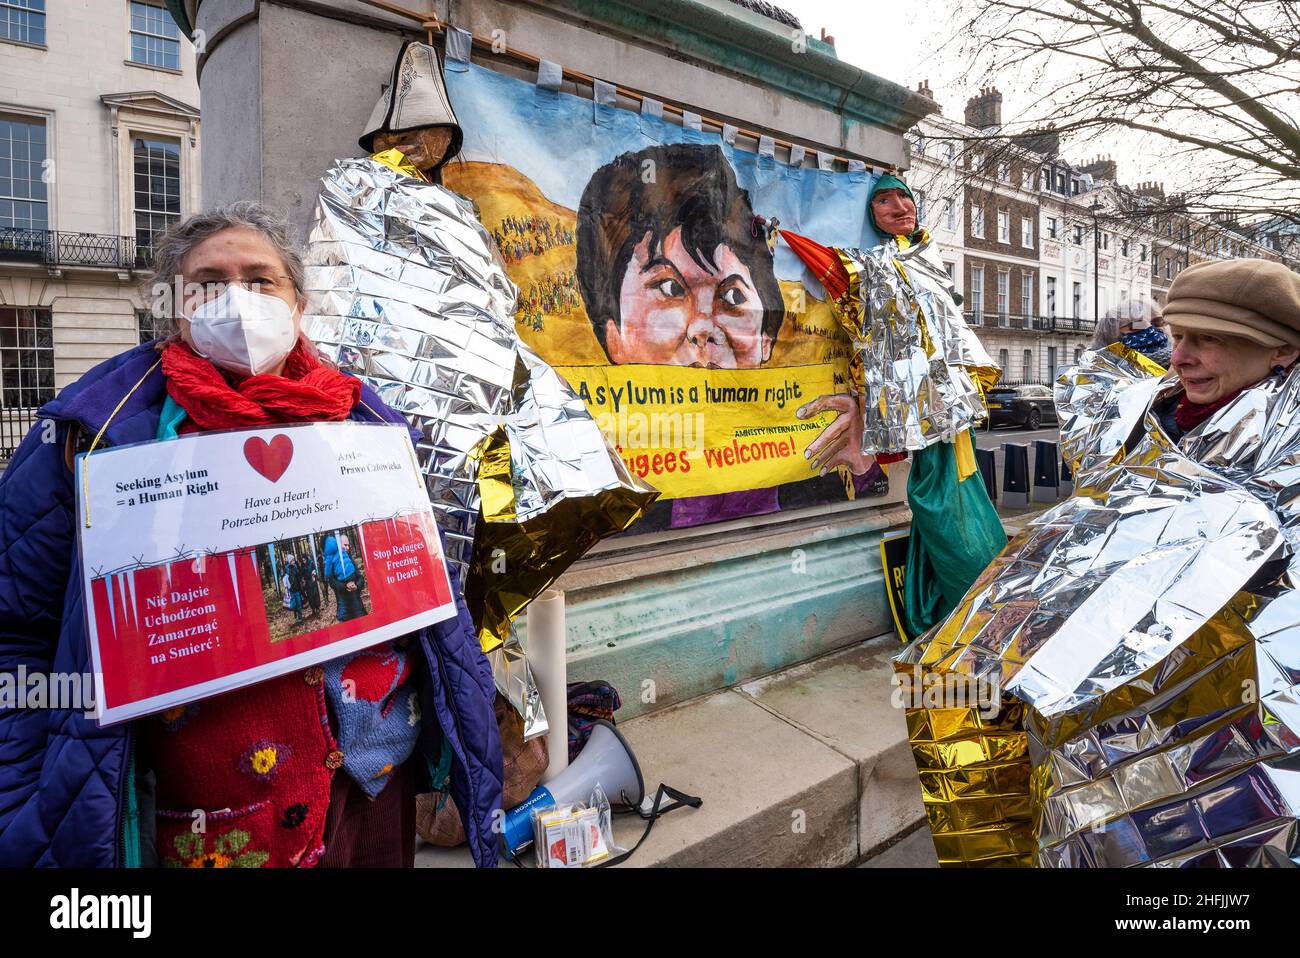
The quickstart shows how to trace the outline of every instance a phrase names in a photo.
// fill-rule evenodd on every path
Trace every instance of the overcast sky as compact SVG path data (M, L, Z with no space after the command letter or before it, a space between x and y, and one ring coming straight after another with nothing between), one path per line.
M927 78L945 116L962 121L966 100L978 91L983 76L972 71L952 41L957 0L774 0L799 18L806 33L819 37L822 28L835 39L839 58L911 89ZM1068 160L1081 163L1101 154L1109 154L1118 161L1120 181L1129 185L1152 179L1164 181L1168 189L1176 189L1176 163L1167 163L1163 154L1170 148L1130 134L1127 138L1090 136L1085 144L1064 144L1062 152ZM1003 96L1003 121L1011 122L1033 102L1033 90L1024 88L1017 76L999 76L996 83Z
M838 57L897 83L914 88L920 80L928 78L946 114L959 116L967 95L961 65L940 49L947 37L954 4L949 0L779 0L780 4L798 17L807 33L819 37L822 28L835 38Z

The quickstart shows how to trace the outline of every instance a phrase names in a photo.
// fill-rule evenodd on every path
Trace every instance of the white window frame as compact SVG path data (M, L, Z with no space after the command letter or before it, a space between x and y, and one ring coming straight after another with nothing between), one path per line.
M132 3L138 3L142 6L151 7L162 11L164 22L174 23L164 4L155 0L126 0L128 33L126 62L130 65L176 73L181 72L184 66L183 36L178 29L175 37L165 34L158 34L134 29L131 18ZM175 42L176 46L176 67L165 63L152 63L147 60L134 59L134 36L162 41L162 47L165 51L167 43ZM163 60L167 59L164 51Z
M38 31L39 40L26 39L15 36L0 36L0 42L12 43L37 48L48 49L48 6L42 6L39 10L8 0L0 0L0 6L15 10L30 17L25 21L30 36L33 30ZM6 24L18 21L11 21L7 15L5 19Z
M999 326L1008 326L1009 318L1009 270L997 270L997 311Z
M949 197L945 202L945 209L944 218L945 228L949 230L955 230L955 200Z
M1021 244L1023 248L1029 249L1033 248L1034 243L1033 232L1033 219L1021 216L1021 221L1022 229Z
M1022 274L1021 303L1021 314L1027 317L1032 316L1034 312L1033 303L1033 274L1027 272Z
M971 310L976 322L982 321L984 301L984 268L980 266L972 266L970 272L970 294Z
M184 220L187 208L185 146L184 141L180 136L152 133L136 132L128 142L128 155L131 159L129 216L131 227L129 235L137 238L137 246L140 232L140 219L141 215L165 217L169 219L169 226ZM145 209L136 205L135 173L134 166L136 140L144 140L174 146L176 150L178 212L172 213L162 210Z
M985 211L983 206L973 205L970 208L971 213L970 228L972 237L983 239L985 238Z
M57 191L52 182L46 182L44 175L55 155L54 131L55 129L53 113L9 109L5 107L0 107L0 114L25 124L42 127L44 134L44 143L45 153L34 173L37 181L45 186L45 200L5 195L4 199L27 203L40 203L44 205L46 216L44 227L15 227L19 229L31 229L56 230L55 205Z
M997 238L999 243L1007 244L1011 244L1010 225L1010 211L997 211L997 223L998 231Z

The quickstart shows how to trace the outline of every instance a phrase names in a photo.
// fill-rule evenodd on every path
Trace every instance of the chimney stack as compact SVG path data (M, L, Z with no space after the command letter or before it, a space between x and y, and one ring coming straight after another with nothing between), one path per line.
M1049 158L1058 156L1060 152L1060 135L1057 131L1054 123L1049 123L1043 128L1014 138L1014 142L1025 148Z
M1002 94L994 87L981 88L979 95L968 100L965 111L965 125L984 131L1002 127L1001 118Z
M835 46L835 39L833 36L826 34L826 27L820 27L820 38L822 42L834 48Z
M1101 156L1081 166L1079 171L1093 175L1094 180L1104 180L1112 183L1118 181L1117 168L1117 163L1108 156Z

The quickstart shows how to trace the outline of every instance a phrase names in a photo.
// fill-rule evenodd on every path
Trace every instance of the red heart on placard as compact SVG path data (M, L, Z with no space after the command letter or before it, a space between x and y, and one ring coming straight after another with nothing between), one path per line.
M259 437L250 437L245 443L243 448L244 456L253 469L273 483L278 481L287 469L293 456L293 444L287 435L276 435L269 443Z

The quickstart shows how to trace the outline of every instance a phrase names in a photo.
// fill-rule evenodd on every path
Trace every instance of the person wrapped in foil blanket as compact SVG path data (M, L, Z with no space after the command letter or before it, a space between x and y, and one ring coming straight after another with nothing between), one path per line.
M1174 280L1165 312L1175 343L1170 373L1121 344L1088 353L1056 385L1064 455L1075 468L1076 494L1038 517L1002 551L943 623L896 658L896 684L905 691L909 735L941 864L1036 864L1043 867L1234 867L1300 864L1300 500L1300 277L1275 262L1242 260L1197 264Z
M928 232L918 226L915 201L907 185L893 174L879 177L867 202L871 223L887 241L869 250L828 248L789 230L780 234L827 291L833 312L853 344L850 372L854 393L834 398L843 415L826 432L839 431L838 447L818 443L828 449L845 448L832 462L854 462L858 455L887 463L913 456L908 482L908 501L913 512L899 630L908 638L918 636L944 618L1007 540L976 464L972 428L987 415L982 394L997 382L1000 372L964 319L952 295L953 284L937 258Z
M425 43L407 42L398 56L391 81L359 142L371 156L339 160L324 174L307 251L307 287L313 303L304 328L326 357L365 381L424 434L418 450L434 511L498 685L525 718L526 738L547 729L536 688L509 622L599 539L627 528L658 495L651 487L630 475L568 383L518 338L513 322L517 291L470 201L439 185L441 166L458 151L463 135L446 93L438 53Z

